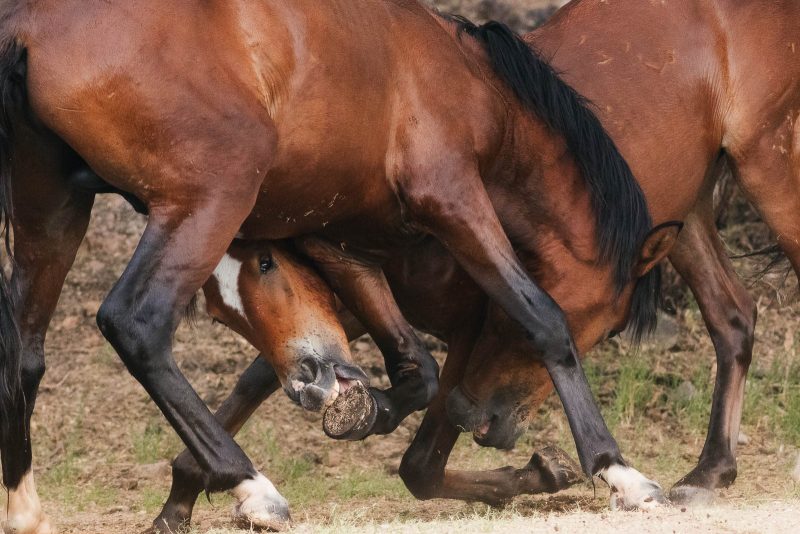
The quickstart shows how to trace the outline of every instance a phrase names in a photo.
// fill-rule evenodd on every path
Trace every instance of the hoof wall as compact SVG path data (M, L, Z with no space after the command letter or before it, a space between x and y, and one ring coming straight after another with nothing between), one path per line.
M359 383L349 389L343 394L339 396L336 400L326 411L323 418L323 428L327 436L339 440L347 440L354 441L366 438L370 433L375 424L377 417L377 403L367 388Z

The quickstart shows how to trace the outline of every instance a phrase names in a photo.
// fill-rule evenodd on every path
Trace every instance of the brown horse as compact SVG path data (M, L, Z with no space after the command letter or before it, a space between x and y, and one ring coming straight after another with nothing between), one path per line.
M639 264L640 247L651 226L646 202L627 165L584 100L541 59L502 26L487 26L465 39L460 25L447 21L411 0L358 0L330 3L302 0L251 3L238 0L134 0L125 4L71 0L15 0L5 3L0 14L0 94L3 98L1 211L13 226L15 265L11 284L2 283L0 433L5 483L14 493L31 474L29 419L44 366L43 339L62 284L84 232L93 195L71 180L87 166L149 211L149 222L135 255L97 314L101 330L171 423L203 469L207 491L234 490L240 502L261 499L249 519L265 526L282 519L252 463L213 417L179 371L171 356L172 334L188 301L212 274L235 235L246 241L318 234L327 242L313 251L344 300L381 344L395 388L379 396L379 415L367 433L390 431L402 415L425 405L436 392L436 365L400 314L380 270L380 262L427 235L436 236L476 283L527 331L532 360L542 362L558 390L571 425L583 469L614 482L621 472L636 482L627 504L649 506L661 499L660 489L626 465L593 400L562 310L527 274L512 245L529 247L549 216L568 212L581 230L569 244L585 271L602 264L612 295L634 295L634 318L653 317L652 278L635 282L650 266ZM540 202L541 188L553 186L543 171L558 165L569 167L559 184L565 192L558 202ZM373 310L380 310L389 321L375 320ZM505 214L502 224L494 212L495 205Z
M565 6L546 26L524 37L527 43L549 57L570 83L593 101L610 133L631 165L647 197L654 220L683 219L687 226L669 257L695 293L717 353L717 375L708 435L697 466L677 483L671 494L673 501L706 497L712 489L731 485L737 474L735 455L743 404L745 379L752 355L756 306L733 269L715 230L713 212L713 186L727 166L775 235L797 274L800 270L800 125L797 118L800 107L800 53L797 49L796 23L800 18L800 6L797 2L746 3L724 0L705 2L685 0L667 3L578 1ZM502 390L497 389L498 380L486 381L486 376L506 375L507 388L521 387L520 372L531 364L518 356L501 359L487 354L474 357L461 391L467 393L471 401L454 419L456 423L479 416ZM576 282L558 291L542 279L542 285L569 314L568 294L576 295L584 287ZM484 343L489 350L514 341L489 338ZM512 405L507 402L492 408L501 412Z
M799 17L797 5L778 1L757 19L770 28L768 39L758 45L746 37L756 31L751 10L758 7L727 2L700 3L688 0L669 4L573 2L545 27L525 37L525 41L553 58L555 65L600 108L604 121L636 171L658 221L680 217L687 224L669 258L695 292L718 355L717 381L708 436L698 466L672 489L675 501L702 497L715 488L730 484L736 477L735 449L741 412L745 377L752 353L755 305L733 270L715 231L712 206L714 181L727 164L776 233L795 267L799 264L797 231L791 217L800 201L796 191L796 113L791 112L799 97L793 79L798 67L789 22ZM473 429L479 442L506 446L516 433L514 422L522 422L552 387L543 369L529 362L526 335L499 310L489 307L487 322L471 322L458 314L484 302L469 281L442 249L433 244L386 270L402 309L420 327L443 335L443 317L457 317L453 324L484 325L479 339L453 339L442 379L443 394L461 380L469 353L473 354L463 385L450 407L460 426ZM564 250L579 258L574 236L587 232L572 210L563 209L529 238L539 243L522 257L565 311L579 347L585 349L621 327L620 317L606 295L613 295L609 277L598 277L596 272L565 268ZM459 431L445 418L445 403L442 396L430 408L421 429L402 463L401 474L416 496L503 501L520 492L514 470L479 475L445 472L447 456ZM555 146L551 158L543 158L543 173L551 186L536 189L548 206L560 202L566 177L576 174L569 158ZM514 207L514 197L492 196L503 219L503 204ZM630 21L640 21L647 32L630 34ZM609 39L608 35L626 35L624 41ZM755 85L755 80L770 80L769 85ZM687 43L686 34L698 37Z
M217 416L225 419L233 430L238 430L250 414L237 408L246 399L254 408L282 385L291 398L308 409L318 410L335 399L340 389L345 390L355 381L369 382L367 377L351 363L347 339L336 310L336 300L332 292L308 263L281 244L234 242L203 288L208 313L246 338L261 353L251 367L259 372L260 381L248 380L248 373L240 380L234 393L218 410ZM9 492L7 516L3 523L4 533L46 533L52 531L49 521L43 513L32 476L26 476L21 485L22 490ZM269 490L276 506L275 515L288 518L288 504L268 480L262 477L260 484ZM249 520L253 512L249 507L262 505L257 499L245 500L236 507L235 519ZM225 415L235 408L239 416L232 419ZM280 528L284 526L284 521L269 526Z

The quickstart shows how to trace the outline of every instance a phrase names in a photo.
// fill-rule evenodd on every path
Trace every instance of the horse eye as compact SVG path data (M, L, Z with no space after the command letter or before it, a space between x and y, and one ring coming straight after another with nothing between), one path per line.
M260 273L265 274L274 268L274 262L271 256L267 257L262 257L260 260Z

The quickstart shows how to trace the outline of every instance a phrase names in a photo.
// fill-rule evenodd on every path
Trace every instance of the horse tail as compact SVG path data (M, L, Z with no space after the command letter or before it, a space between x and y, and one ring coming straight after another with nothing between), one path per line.
M5 233L4 246L10 268L14 269L14 258L11 244L13 215L11 183L13 148L13 117L18 116L25 106L26 91L25 78L26 54L24 48L13 39L8 39L0 45L0 234ZM20 441L19 428L13 423L24 418L26 403L22 382L21 356L22 345L15 307L17 297L14 279L8 276L0 263L0 446Z

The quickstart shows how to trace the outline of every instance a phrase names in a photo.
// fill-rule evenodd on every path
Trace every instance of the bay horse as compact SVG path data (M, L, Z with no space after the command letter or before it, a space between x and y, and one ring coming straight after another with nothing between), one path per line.
M797 272L799 239L792 214L797 212L797 112L798 93L795 82L798 64L790 21L799 19L798 5L778 1L768 6L721 1L703 3L687 0L668 4L573 2L542 28L524 37L525 44L547 56L572 84L593 101L612 136L634 168L657 221L682 219L686 224L668 258L694 292L716 349L718 368L708 435L697 466L673 487L670 498L679 502L706 498L713 489L730 485L737 476L735 453L747 370L752 356L757 307L735 273L716 232L713 214L713 185L727 165L778 237ZM506 446L515 436L514 422L521 422L553 388L543 368L528 359L526 335L491 305L480 338L464 342L462 350L471 355L466 373L455 364L462 344L452 340L442 379L442 394L464 380L450 407L458 426L449 424L442 396L430 406L421 429L403 460L400 472L412 492L420 498L445 497L501 502L520 491L514 470L480 474L445 471L447 457L461 428L472 428L479 442ZM572 277L558 253L536 254L535 249L527 253L526 264L566 312L580 347L588 347L616 330L617 315L608 313L607 302L586 297L608 289L610 281L583 273ZM456 277L457 264L433 244L428 250L411 256L392 278L391 263L385 266L397 298L408 316L415 304L420 311L436 310L431 322L416 325L431 329L450 311L468 308L470 279ZM569 250L576 236L585 233L573 211L564 209L538 232L528 232L547 251ZM567 177L576 175L568 157L558 151L541 166L553 187L539 187L537 193L549 192L556 203ZM754 19L771 28L767 39L754 45ZM515 207L513 195L491 198L501 215L503 202ZM463 33L454 26L453 34L484 36L462 21ZM403 287L418 285L413 298L403 304ZM446 288L452 276L451 292L435 293L430 287ZM630 33L631 21L649 31ZM755 83L758 79L771 80L764 86Z
M260 371L260 381L247 380L248 373L238 382L236 392L218 409L218 417L224 417L232 408L241 404L243 396L257 405L282 386L291 399L306 409L318 411L333 401L339 393L357 382L368 383L368 379L359 368L352 363L348 342L339 317L334 294L309 264L284 244L264 242L237 242L230 246L222 260L203 287L207 312L216 321L221 322L247 339L260 353L251 367ZM21 483L22 491L10 492L3 529L6 533L53 532L50 522L43 512L32 476L26 475ZM258 483L270 488L275 506L273 514L278 517L289 518L289 505L267 478L263 476ZM253 502L245 499L234 509L234 519L246 521L250 514L249 507L263 505L257 500ZM238 430L250 414L239 411L240 416L234 420L226 419L231 428ZM281 521L268 526L282 528L285 522Z
M646 196L654 220L679 219L687 223L668 259L693 290L716 350L717 371L708 433L697 466L675 484L669 495L676 502L712 499L714 489L729 486L737 476L736 449L744 400L745 382L753 351L757 305L735 272L715 229L712 188L721 174L728 169L775 236L796 273L800 274L800 103L800 53L797 49L796 23L800 20L800 4L785 0L768 3L682 0L665 3L627 1L608 3L585 0L568 3L546 25L523 37L527 45L545 55L572 85L593 102L612 138L629 162ZM472 359L461 389L468 400L456 390L457 407L449 413L454 423L481 422L481 413L511 409L511 399L492 401L504 390L522 387L521 371L532 366L518 355L502 359L486 354ZM566 311L571 306L543 281L542 285ZM515 341L507 339L485 339L487 350ZM498 387L500 374L506 377L504 387ZM574 294L578 285L563 290ZM647 30L631 31L632 25Z
M497 27L487 27L481 40L460 40L456 27L413 0L319 2L304 0L258 2L206 0L108 2L11 0L0 12L0 94L4 98L0 148L3 217L14 230L14 268L11 280L1 283L0 446L6 487L15 495L31 476L29 420L44 367L43 339L64 279L86 227L92 196L69 183L76 171L86 166L149 209L148 225L133 258L96 315L99 327L135 378L143 385L202 467L204 486L208 492L231 490L240 502L259 502L248 519L258 526L276 521L272 490L181 375L171 355L172 334L187 303L214 271L234 237L247 241L317 235L346 258L328 265L328 278L354 273L362 286L342 284L340 295L351 310L381 308L393 326L384 336L370 314L357 314L381 345L395 389L381 396L381 414L422 408L437 392L437 366L403 318L380 271L381 262L428 235L438 238L487 295L525 328L532 360L542 362L560 394L577 446L582 468L607 480L635 480L630 506L650 506L664 499L658 487L626 464L592 397L562 310L529 276L514 251L536 226L499 220L487 190L492 190L507 215L535 200L542 167L555 154L571 163L572 195L553 205L541 204L539 217L564 209L595 230L575 244L584 263L606 265L615 293L632 295L639 317L654 317L653 275L637 281L639 250L652 225L644 195L616 147L580 95L560 79L547 63ZM369 306L352 307L348 289L361 290ZM398 417L382 417L371 433L390 431Z

